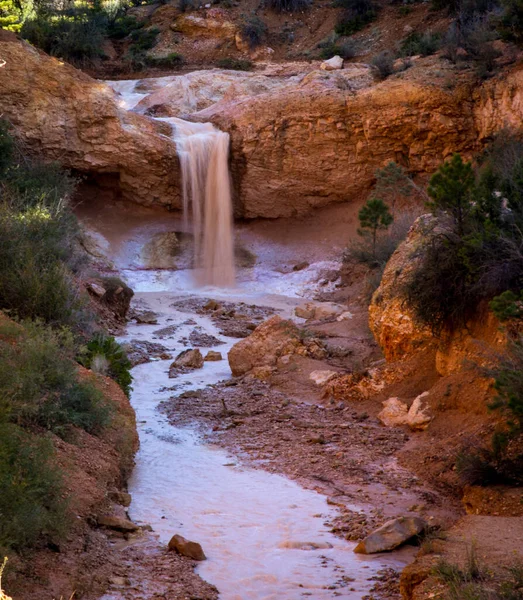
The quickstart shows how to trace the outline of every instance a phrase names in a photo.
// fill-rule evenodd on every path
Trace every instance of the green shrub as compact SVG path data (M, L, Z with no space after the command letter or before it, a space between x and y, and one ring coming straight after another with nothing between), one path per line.
M433 328L436 335L444 330L465 326L480 305L508 291L519 294L523 284L523 163L520 152L521 142L503 138L504 142L493 145L476 177L470 163L464 163L458 155L441 167L431 180L429 191L431 208L440 214L443 209L449 220L446 231L431 237L422 250L422 260L405 289L405 295L420 320Z
M271 9L277 12L303 12L309 9L311 4L311 0L266 0L266 6Z
M335 26L335 33L341 36L350 36L362 29L369 23L373 21L377 16L377 10L371 0L338 0L335 5L345 9L339 17Z
M165 56L159 57L155 57L147 56L146 61L150 66L161 68L172 68L179 67L183 62L183 57L179 54L174 52Z
M53 538L58 535L63 535L67 527L66 506L63 500L63 489L60 471L53 461L54 454L52 445L48 440L30 435L14 424L0 423L0 502L0 548L5 551L12 550L19 551L36 544L41 537Z
M317 46L320 48L320 58L325 59L329 59L337 55L344 59L352 59L356 54L356 44L350 40L343 42L337 42L333 40L329 40L321 43Z
M9 133L7 122L3 120L0 120L0 178L5 174L12 163L14 151L14 143L12 138Z
M132 377L130 373L131 364L122 346L112 337L99 333L87 344L80 356L79 362L88 368L100 371L114 379L120 386L128 397L131 390ZM97 364L106 364L106 369L95 368Z
M400 56L416 56L414 55L428 56L433 54L441 47L441 37L439 34L435 34L428 32L421 34L417 32L412 32L401 42L400 51Z
M156 43L157 37L160 33L159 28L153 27L148 29L140 28L131 32L130 36L132 43L130 51L135 54L141 53L153 48Z
M240 26L241 36L248 44L251 49L254 49L262 44L267 35L268 29L263 20L256 16L251 16L243 21Z
M76 65L81 66L87 63L92 63L104 57L102 49L107 29L107 17L102 13L80 11L70 15L60 14L56 16L41 14L25 21L20 34L31 43L49 54L63 59Z
M363 237L368 237L371 241L372 254L374 259L376 258L376 244L378 231L387 229L394 220L387 205L380 198L371 198L360 210L358 215L360 227L357 234Z
M523 42L523 0L502 0L503 14L501 19L500 30L502 36L505 40L510 41L520 44Z
M228 58L224 58L218 60L216 64L219 68L231 70L248 71L252 70L254 65L251 60Z
M387 51L383 51L378 54L371 59L371 64L374 68L377 75L380 80L384 80L388 77L394 73L394 59L391 53Z
M92 383L79 381L76 366L73 361L74 347L72 335L65 330L57 331L36 323L26 323L15 344L0 340L0 364L8 366L0 371L0 396L3 400L5 413L10 421L25 427L41 427L61 435L65 434L71 425L81 428L91 433L98 433L110 421L110 410L101 393Z
M107 29L107 33L110 38L119 40L127 37L134 31L143 27L144 23L137 20L134 16L128 15L121 15L115 19L112 23L110 23Z

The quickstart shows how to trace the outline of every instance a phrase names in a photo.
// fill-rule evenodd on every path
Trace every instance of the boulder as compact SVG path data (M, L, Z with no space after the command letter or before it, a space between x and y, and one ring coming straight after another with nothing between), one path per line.
M109 493L109 498L113 501L122 506L126 507L130 506L132 500L132 496L128 492L118 491L113 491Z
M214 14L203 17L192 15L180 15L171 26L171 30L193 37L216 38L234 41L238 30L236 25L225 18L215 10Z
M335 303L327 302L320 303L312 302L308 302L295 308L295 315L301 318L318 320L336 317L346 312L344 306Z
M339 70L343 68L343 58L337 55L325 61L320 65L320 69L327 71Z
M158 124L147 117L130 112L122 108L120 99L110 87L80 71L65 62L47 55L8 32L0 30L0 55L6 64L0 70L0 114L11 123L16 135L24 145L24 150L45 161L57 161L65 167L81 173L88 173L108 188L116 188L125 199L148 205L157 204L180 207L180 171L174 142L168 136L159 134Z
M330 370L318 370L310 372L309 379L317 385L321 386L328 382L329 380L338 375L338 372Z
M359 543L354 550L355 553L368 554L390 551L396 548L416 536L421 534L427 527L427 523L422 519L418 517L400 517L389 521L379 528L370 534Z
M428 413L429 405L423 406L423 399L429 395L429 392L424 392L416 397L408 411L407 418L407 424L412 431L426 430L432 418Z
M106 291L102 286L95 283L89 283L87 286L88 291L99 298L103 297L105 295Z
M289 355L299 352L303 354L307 352L305 347L300 339L299 332L296 326L292 321L284 320L278 316L274 316L257 327L251 335L235 344L228 353L229 365L234 376L244 375L256 367L271 367L275 366L280 356Z
M428 413L428 406L423 407L423 399L429 395L429 392L424 392L417 396L409 408L406 404L397 398L390 398L382 403L384 407L378 415L378 417L383 424L390 427L395 426L408 425L412 431L426 430L432 418Z
M223 357L221 353L216 351L215 351L210 350L206 355L204 359L204 361L219 361L223 360Z
M182 368L197 369L203 367L204 363L203 357L199 349L187 349L179 354L171 365L171 369L174 368Z
M405 425L407 421L408 408L406 404L395 397L392 397L383 402L383 409L378 415L379 420L386 426L390 427L394 426Z
M158 315L152 311L145 311L140 313L136 313L134 317L137 323L142 324L157 324Z
M181 555L192 559L198 561L206 560L206 557L200 544L196 542L190 541L178 534L175 534L169 542L168 547L169 551L174 551Z
M99 525L111 529L123 532L133 532L139 530L139 526L134 523L128 519L121 517L113 515L103 515L98 517L97 521Z

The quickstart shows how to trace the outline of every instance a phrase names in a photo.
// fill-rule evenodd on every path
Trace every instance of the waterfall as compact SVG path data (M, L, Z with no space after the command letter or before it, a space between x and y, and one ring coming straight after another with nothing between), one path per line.
M199 283L208 285L229 286L234 284L235 276L231 191L228 164L229 142L229 134L219 130L209 123L191 123L175 117L161 119L173 125L173 138L176 144L182 172L182 190L184 219L192 224L194 239L194 265L198 272Z

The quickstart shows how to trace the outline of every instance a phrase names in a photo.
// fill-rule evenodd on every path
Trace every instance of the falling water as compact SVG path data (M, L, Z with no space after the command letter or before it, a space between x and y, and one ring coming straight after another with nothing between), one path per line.
M192 224L194 239L194 259L200 283L208 285L229 286L233 284L235 279L231 192L228 165L229 135L219 130L209 123L191 123L178 118L165 118L163 120L173 125L173 138L176 144L182 172L182 188L184 219Z

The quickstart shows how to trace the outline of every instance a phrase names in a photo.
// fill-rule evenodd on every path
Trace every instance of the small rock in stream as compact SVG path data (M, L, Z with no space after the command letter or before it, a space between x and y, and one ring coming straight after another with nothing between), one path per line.
M169 542L168 547L169 550L174 551L181 555L192 559L198 561L206 560L206 557L200 544L196 542L190 541L181 536L182 535L175 534Z

